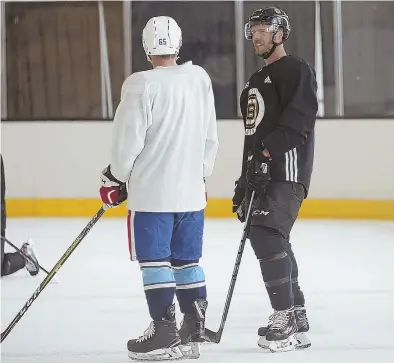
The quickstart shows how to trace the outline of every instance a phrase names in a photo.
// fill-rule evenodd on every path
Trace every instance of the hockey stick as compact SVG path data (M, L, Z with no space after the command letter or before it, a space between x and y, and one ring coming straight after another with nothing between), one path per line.
M209 342L219 344L222 335L229 310L231 301L233 294L237 277L243 253L251 222L252 212L252 206L254 203L255 191L253 191L251 197L250 203L248 209L243 232L233 272L229 289L227 296L219 330L216 333L209 329L205 329L206 342Z
M37 262L35 262L21 250L6 238L2 236L1 235L1 239L2 239L8 244L12 247L22 256L26 259L30 261L34 266L40 269L46 273L47 274L49 274L49 272Z
M90 221L67 250L59 260L30 298L8 326L1 334L1 341L2 343L14 327L23 316L39 295L55 275L76 248L104 213L107 208L106 204L100 208L96 214Z

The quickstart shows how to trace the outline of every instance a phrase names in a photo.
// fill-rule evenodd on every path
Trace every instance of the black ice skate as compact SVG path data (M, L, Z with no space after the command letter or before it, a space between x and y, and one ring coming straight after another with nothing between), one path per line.
M26 263L25 266L26 269L32 277L38 274L39 270L39 269L36 265L38 265L38 260L34 251L33 246L32 240L29 238L21 247L21 251L26 255L33 261L37 264L33 264L32 262L25 258Z
M265 331L265 336L260 337L258 345L263 348L268 349L272 352L282 352L296 349L297 341L294 334L297 332L297 326L295 318L294 309L290 309L281 311L275 311L269 318L269 323L266 329L262 328L259 329L259 335Z
M309 323L306 312L306 308L303 306L295 306L294 312L296 320L298 332L296 334L297 344L296 349L303 349L307 348L311 346L311 342L309 338L307 333L309 330Z
M179 348L181 341L177 328L175 318L175 304L172 304L167 310L167 320L152 321L150 325L143 335L136 339L129 340L127 344L129 358L135 360L146 361L174 360L184 358Z
M303 306L295 306L294 313L297 325L297 332L295 335L297 342L296 349L303 349L307 348L311 346L311 342L309 338L307 333L309 330L309 324L308 319L306 313L306 308ZM268 325L264 327L260 327L258 331L259 338L258 345L262 348L269 349L269 343L266 338L266 334L269 327L272 323L275 313L269 317L269 321Z
M182 344L180 348L184 356L184 358L195 359L199 358L200 354L200 350L199 343L202 343L206 341L205 336L205 316L208 304L206 300L199 299L201 300L196 300L193 304L194 314L185 314L179 332L181 339L181 344Z

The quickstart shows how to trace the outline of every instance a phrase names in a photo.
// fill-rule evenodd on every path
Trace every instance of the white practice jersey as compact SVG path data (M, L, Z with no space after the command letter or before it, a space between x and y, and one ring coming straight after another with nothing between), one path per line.
M128 182L128 209L134 211L159 212L182 212L203 210L206 205L204 178L212 174L218 147L216 116L211 80L205 70L191 62L169 67L157 67L151 70L135 73L128 77L123 85L120 103L115 113L113 143L111 158L111 171L114 177L123 182Z

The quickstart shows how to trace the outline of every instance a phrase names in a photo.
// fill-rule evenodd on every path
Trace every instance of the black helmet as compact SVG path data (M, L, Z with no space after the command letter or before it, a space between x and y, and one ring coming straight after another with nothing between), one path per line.
M245 25L245 36L247 40L252 40L251 26L261 24L270 25L270 30L273 34L273 37L272 37L274 45L270 52L263 55L265 59L267 58L274 52L275 48L288 38L291 30L289 18L286 13L282 10L275 7L267 7L269 8L255 10L249 18L249 21ZM274 38L276 34L281 27L283 30L283 37L281 43L275 43Z
M283 30L283 40L287 39L290 33L291 29L290 25L289 18L285 12L275 7L267 7L269 8L255 10L250 17L248 23L245 24L245 36L247 40L252 40L250 29L252 25L263 24L272 25L273 32L276 33L281 27Z

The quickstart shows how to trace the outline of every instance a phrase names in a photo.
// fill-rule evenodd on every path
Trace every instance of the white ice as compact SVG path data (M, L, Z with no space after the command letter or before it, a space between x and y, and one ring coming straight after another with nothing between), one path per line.
M257 328L266 323L271 310L260 273L259 266L248 242L246 246L225 330L220 345L204 345L199 362L226 363L234 362L325 363L373 362L394 363L394 222L299 220L293 229L292 242L298 260L300 273L299 279L306 298L311 330L312 347L308 350L274 354L265 352L257 346ZM126 340L140 336L150 323L138 265L129 261L126 234L126 224L124 219L103 218L92 230L58 272L58 283L50 283L1 345L3 363L110 363L131 362L127 355ZM219 325L243 226L235 220L206 220L203 264L205 268L209 303L206 326L216 331ZM42 219L8 219L7 237L19 246L29 235L33 239L41 264L50 270L90 219ZM3 331L44 278L44 273L32 278L23 270L14 275L1 279L1 327Z

